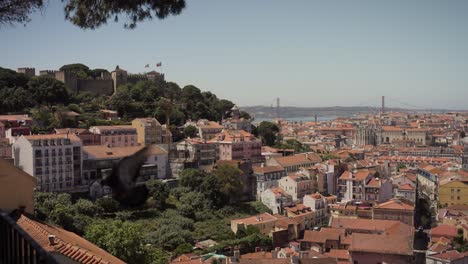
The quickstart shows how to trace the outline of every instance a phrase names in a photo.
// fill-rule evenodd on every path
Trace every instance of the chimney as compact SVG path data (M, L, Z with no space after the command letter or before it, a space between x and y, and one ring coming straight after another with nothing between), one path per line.
M235 251L234 249L234 257L237 262L240 260L240 250L236 249Z
M49 244L50 246L54 246L56 244L55 241L55 235L48 235Z
M265 167L265 163L261 163L261 166L262 168Z

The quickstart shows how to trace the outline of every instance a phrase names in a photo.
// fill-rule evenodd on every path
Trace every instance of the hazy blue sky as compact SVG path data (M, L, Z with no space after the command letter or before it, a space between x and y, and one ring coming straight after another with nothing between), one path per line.
M182 85L193 84L203 90L209 90L221 97L230 99L241 105L271 105L276 97L280 97L283 105L297 106L378 105L380 95L389 96L388 104L398 106L397 101L420 107L468 109L468 0L437 1L427 0L348 1L278 0L187 0L187 7L181 15L164 20L155 20L141 24L132 31L112 22L96 30L82 30L65 21L60 0L51 0L42 13L37 13L26 27L20 26L0 28L0 66L11 68L30 66L39 69L56 69L66 63L81 62L93 68L114 69L117 64L131 72L144 72L144 64L162 62L166 78Z

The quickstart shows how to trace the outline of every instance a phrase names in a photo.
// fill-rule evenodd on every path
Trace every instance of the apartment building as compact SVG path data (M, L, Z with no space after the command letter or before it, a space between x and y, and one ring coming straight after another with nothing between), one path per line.
M306 195L312 193L314 188L312 180L308 177L302 174L295 174L284 177L278 181L279 187L283 189L290 195L291 195L294 201L301 199Z
M438 196L440 205L444 207L454 205L468 205L468 178L464 177L458 178L451 178L445 179L440 181L438 191Z
M320 157L315 153L309 152L307 153L303 153L291 156L277 157L272 157L266 160L266 166L280 166L285 169L287 173L299 171L301 168L310 167L322 161Z
M257 200L259 200L262 193L266 190L273 187L278 187L278 181L283 177L287 176L286 172L283 167L277 166L264 166L264 162L259 166L252 166L253 174L256 179L256 190Z
M53 131L57 134L74 134L81 139L83 146L94 145L100 145L101 143L101 135L92 133L87 129L79 128L57 128Z
M142 145L161 144L165 143L162 136L163 132L163 128L161 124L154 118L137 118L132 121L132 127L136 128L137 134L137 142Z
M47 134L41 135L20 136L13 145L13 156L15 165L19 167L24 171L37 179L38 189L42 191L76 192L82 190L82 144L80 139L74 135Z
M383 220L392 220L399 221L406 224L410 226L414 226L415 204L408 200L399 198L401 199L392 199L386 202L379 204L375 205L372 209L372 219Z
M351 171L346 171L338 178L338 197L343 201L359 201L357 202L365 201L374 203L377 202L382 202L391 198L393 192L392 183L388 180L374 177L375 172L371 170L355 170Z
M224 129L224 126L214 121L210 121L205 119L200 119L199 121L195 122L188 122L184 125L186 126L191 125L197 128L198 130L198 136L203 139L206 140L210 140L212 139L219 133Z
M218 144L218 159L223 160L244 160L249 161L252 163L258 163L262 162L261 147L261 141L254 136L248 132L241 130L223 130L222 132L217 134L210 142Z
M117 126L93 126L89 128L90 132L94 134L99 134L101 137L101 141L100 145L103 145L111 147L119 147L138 146L138 139L137 130L133 126L129 125L119 125Z
M327 224L328 218L328 204L327 200L324 196L317 192L317 193L312 194L304 196L303 201L304 206L309 207L314 213L315 217L315 221L314 226L320 226L326 224Z
M198 138L189 138L181 141L176 144L177 156L177 160L183 161L186 165L192 168L198 168L201 166L209 166L214 164L216 160L217 152L217 144Z
M283 213L283 210L285 206L289 206L293 204L293 198L286 192L281 188L277 187L273 187L268 189L261 193L260 200L263 204L269 208L273 213L274 214L279 214Z

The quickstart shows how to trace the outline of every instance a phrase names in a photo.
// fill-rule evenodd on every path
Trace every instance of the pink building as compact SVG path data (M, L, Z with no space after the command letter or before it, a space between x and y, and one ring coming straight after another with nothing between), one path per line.
M76 128L62 128L60 129L56 128L54 130L56 134L73 134L77 136L81 139L83 146L96 145L101 145L101 135L99 134L95 134L91 133L88 129Z
M111 147L122 147L135 146L139 145L137 141L137 130L130 125L120 125L116 126L94 126L90 127L89 131L94 134L100 134L100 139L101 145L105 145Z
M251 134L243 130L223 130L214 137L210 142L215 142L218 146L218 160L247 160L253 163L258 163L262 161L261 148L261 141Z
M8 159L12 158L12 148L11 144L10 144L8 139L4 138L0 138L0 158L3 158Z
M0 115L0 123L2 123L7 127L16 127L20 126L25 125L29 126L32 125L32 119L27 116L29 115Z

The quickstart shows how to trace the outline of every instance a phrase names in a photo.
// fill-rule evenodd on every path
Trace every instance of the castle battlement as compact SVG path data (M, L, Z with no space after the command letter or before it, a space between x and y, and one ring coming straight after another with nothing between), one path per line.
M55 70L42 70L38 73L40 73L40 75L54 75L59 72L61 71Z
M23 70L35 70L35 68L33 67L20 67L22 68L17 68L18 71Z
M144 80L148 79L147 75L143 74L128 74L127 78L138 79L146 79Z

